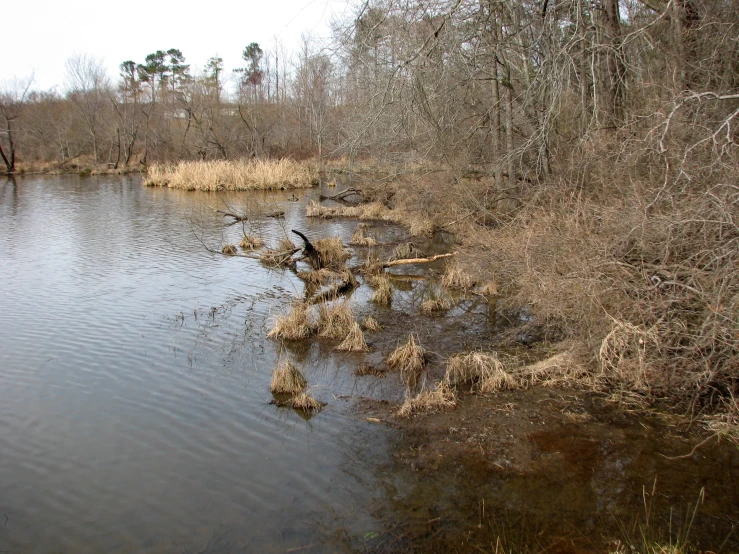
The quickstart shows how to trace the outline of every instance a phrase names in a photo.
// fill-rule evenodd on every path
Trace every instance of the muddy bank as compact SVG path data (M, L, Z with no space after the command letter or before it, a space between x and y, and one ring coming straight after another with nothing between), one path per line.
M401 431L389 464L379 471L394 477L386 482L391 509L375 515L386 523L385 530L366 545L366 552L487 552L584 552L616 552L618 544L638 543L642 527L656 541L674 544L682 539L707 551L738 552L739 538L733 531L739 511L739 490L735 485L739 467L739 452L735 447L713 441L697 450L693 456L685 457L702 438L678 430L656 417L627 413L607 404L600 395L579 391L536 388L489 395L462 395L455 410L403 420L392 416L396 406L388 402L366 400L358 404L358 411ZM695 520L689 522L697 505Z

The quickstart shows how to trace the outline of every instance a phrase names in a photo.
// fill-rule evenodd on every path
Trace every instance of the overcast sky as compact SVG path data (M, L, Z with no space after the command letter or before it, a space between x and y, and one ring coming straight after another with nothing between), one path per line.
M76 54L85 54L104 59L111 79L117 78L119 63L128 60L142 63L146 55L157 50L180 49L193 69L202 69L209 58L217 55L223 58L225 69L229 71L242 66L241 53L248 43L257 42L265 49L272 46L277 36L289 51L297 50L302 32L310 32L319 37L328 37L330 18L343 15L347 7L347 0L247 0L228 2L217 0L192 1L126 0L119 2L80 0L65 2L45 0L8 0L2 9L4 54L0 67L0 81L24 78L34 73L33 89L42 90L64 86L65 60Z

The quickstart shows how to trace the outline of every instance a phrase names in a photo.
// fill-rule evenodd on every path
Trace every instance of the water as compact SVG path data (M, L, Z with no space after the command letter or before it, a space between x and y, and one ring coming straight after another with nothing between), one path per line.
M305 285L292 272L266 269L257 260L210 253L240 238L242 226L224 227L224 219L212 209L248 211L246 229L275 244L295 227L312 237L339 236L347 243L358 222L306 220L304 206L319 190L299 191L297 203L286 192L217 195L141 187L139 178L63 176L0 181L0 552L480 552L495 552L498 538L522 545L557 546L556 552L604 551L645 512L645 495L657 482L652 521L661 529L681 529L703 489L700 512L690 530L690 539L729 552L739 551L732 529L739 527L739 449L716 440L685 458L699 439L644 415L625 414L582 392L538 389L468 397L454 410L395 427L363 420L374 414L387 421L403 393L397 376L354 378L352 369L366 362L383 369L385 357L411 330L429 350L432 378L442 375L445 358L456 352L490 348L498 335L530 317L526 311L505 314L479 296L458 297L444 316L420 317L417 308L435 286L423 277L444 265L394 268L392 308L367 304L372 291L362 285L350 299L356 317L377 316L385 331L368 336L373 350L367 354L338 353L330 342L315 340L293 345L281 354L279 344L266 338L274 318L305 292ZM280 355L286 355L305 372L312 394L328 406L314 417L270 404L269 380ZM382 225L371 230L384 258L404 236L398 227ZM449 240L440 237L420 245L426 253L449 250ZM391 401L354 405L358 396ZM285 210L285 219L267 217L274 210Z
M239 242L240 225L223 230L223 219L208 206L223 208L216 196L141 187L139 178L25 177L0 184L0 464L0 552L213 551L248 547L254 551L280 551L326 541L337 527L361 531L373 524L362 508L376 493L372 478L351 469L383 449L389 434L351 415L334 396L359 390L343 358L310 347L299 359L317 398L331 403L319 416L306 420L294 411L270 406L269 381L279 353L278 345L265 338L273 319L304 286L291 272L269 271L255 260L210 254L203 245L219 250L223 241ZM305 222L301 203L288 202L285 193L228 196L229 205L250 209L254 216L248 225L275 243L290 227L345 237L350 231L345 224ZM258 211L286 210L286 221L259 216Z

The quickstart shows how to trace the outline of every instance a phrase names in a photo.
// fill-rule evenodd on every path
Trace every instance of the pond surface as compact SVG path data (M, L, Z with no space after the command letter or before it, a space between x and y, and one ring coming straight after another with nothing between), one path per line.
M342 371L342 359L319 350L303 352L300 363L315 397L331 403L319 416L307 420L297 412L269 405L269 383L280 348L265 336L274 318L304 286L291 272L267 270L256 260L210 254L203 245L219 249L224 241L238 242L241 226L223 229L223 219L209 208L225 209L218 196L142 187L139 178L61 176L0 182L0 479L0 551L20 552L211 551L245 547L253 551L282 551L326 540L337 527L359 534L372 529L372 518L362 509L377 492L370 474L356 473L364 460L384 451L388 431L346 413L340 394L362 392L350 371ZM249 229L276 244L291 227L350 239L351 229L339 223L305 223L303 202L288 202L288 192L229 196L229 205L255 213ZM277 208L287 211L285 220L258 216ZM295 194L318 196L317 190Z
M612 552L614 541L636 536L648 505L655 531L670 540L689 528L690 539L721 552L738 552L739 449L713 441L686 457L702 438L688 435L657 420L614 410L595 395L551 388L466 397L456 410L402 423L391 417L403 395L397 375L354 377L354 369L366 363L383 373L385 356L412 331L429 351L430 376L438 377L451 353L494 347L497 339L531 318L528 312L504 313L478 295L454 296L454 306L442 315L421 318L417 309L438 287L423 277L435 266L393 268L392 308L367 303L372 291L362 285L350 299L356 317L376 316L384 330L369 337L369 354L336 353L331 342L314 340L282 347L266 337L276 316L305 294L305 285L292 271L268 269L254 259L213 254L227 243L238 243L244 229L275 245L295 228L314 238L337 236L347 243L359 222L306 220L304 206L321 191L274 192L219 195L142 187L139 178L63 176L0 181L0 552L500 552L504 540L506 552ZM307 376L311 394L328 405L314 416L270 404L269 381L280 356L288 356ZM382 224L370 230L385 257L405 235L398 227ZM248 223L229 227L214 209L248 212ZM449 250L449 236L422 242L425 253ZM367 252L357 247L353 265ZM689 517L694 506L701 508L694 522ZM285 211L285 218L268 217L274 211Z

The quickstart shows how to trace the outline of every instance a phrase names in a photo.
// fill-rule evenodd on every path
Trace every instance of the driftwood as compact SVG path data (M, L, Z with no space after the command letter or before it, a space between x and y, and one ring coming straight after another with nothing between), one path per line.
M320 199L340 200L344 200L346 197L355 195L364 198L364 195L361 189L357 189L352 187L338 193L330 196L320 195Z
M423 258L416 258L402 259L394 260L382 263L382 267L385 268L400 265L412 264L429 263L433 262L439 259L450 257L456 255L456 252L450 252L452 253L440 254L429 257Z

